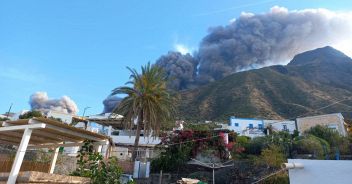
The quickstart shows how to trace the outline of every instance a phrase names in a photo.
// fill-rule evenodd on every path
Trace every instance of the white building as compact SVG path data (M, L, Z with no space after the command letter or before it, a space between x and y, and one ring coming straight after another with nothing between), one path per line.
M89 124L97 123L103 127L99 130L103 133L111 137L115 146L115 147L111 154L114 156L116 156L122 160L127 160L131 158L133 148L136 136L136 132L134 131L125 130L122 123L123 116L116 114L107 113L99 115L91 116L88 118ZM139 142L139 149L137 152L137 158L152 158L158 154L154 152L154 147L162 142L159 137L144 136L143 131L141 131Z
M352 183L351 180L351 176L350 172L352 168L352 160L317 160L295 159L288 159L288 164L292 167L288 167L289 173L289 178L290 184L344 184L348 184ZM295 167L299 165L301 167Z
M241 118L237 118L232 116L230 119L230 122L228 126L227 125L227 129L232 130L238 134L242 136L247 136L252 138L260 136L264 136L264 121L262 120L257 119Z
M265 128L271 127L271 129L275 132L282 131L286 131L290 133L291 134L293 134L296 129L296 123L295 121L287 120L263 120L264 122Z

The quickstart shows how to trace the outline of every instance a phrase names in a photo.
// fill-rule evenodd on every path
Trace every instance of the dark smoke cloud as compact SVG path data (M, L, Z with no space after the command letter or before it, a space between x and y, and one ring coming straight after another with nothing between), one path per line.
M195 80L198 62L198 61L189 54L183 55L181 53L177 52L170 52L167 54L162 56L156 61L156 65L157 65L165 70L165 71L169 77L169 87L172 89L180 90L188 88L193 84Z
M36 92L30 96L30 100L29 103L31 107L32 110L47 111L51 110L66 113L73 114L77 114L78 110L76 103L70 98L68 96L64 96L59 99L49 99L49 98L46 92Z
M274 64L283 64L291 59L297 54L309 50L330 45L343 51L349 48L352 41L352 12L335 12L324 9L312 9L289 11L285 8L279 7L273 7L268 13L260 14L242 13L238 19L233 21L229 25L211 28L208 35L204 37L197 52L192 56L188 54L184 55L177 52L170 52L157 60L156 64L164 69L172 80L169 84L170 88L180 90L187 89L196 85L206 84L212 81L217 80L236 72L257 68ZM106 105L107 112L112 110L114 105ZM110 104L110 100L105 99L104 104ZM351 48L348 54L352 54Z
M121 101L122 99L116 96L108 96L103 102L104 106L104 110L103 113L109 113L113 111L115 107L117 107Z
M251 69L278 63L286 62L291 59L297 54L309 50L328 45L334 45L349 38L352 31L350 22L351 14L336 13L323 9L311 9L296 11L289 11L285 8L279 7L273 7L269 13L255 15L248 13L244 13L236 20L226 27L221 26L210 29L210 33L203 39L199 47L198 56L200 60L199 75L199 79L208 81L217 80L223 77L238 71Z

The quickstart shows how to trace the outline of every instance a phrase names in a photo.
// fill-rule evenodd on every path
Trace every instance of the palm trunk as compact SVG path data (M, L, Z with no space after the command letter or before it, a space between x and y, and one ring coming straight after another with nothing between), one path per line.
M140 115L138 119L137 125L136 134L134 145L133 151L132 154L132 161L136 161L135 160L137 156L138 147L139 143L141 128L141 126L143 122L143 112L141 109Z

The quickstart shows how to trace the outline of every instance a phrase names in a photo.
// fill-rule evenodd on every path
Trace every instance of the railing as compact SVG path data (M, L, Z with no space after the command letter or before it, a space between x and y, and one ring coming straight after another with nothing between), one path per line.
M147 149L143 150L139 150L138 149L136 158L139 159L149 158L153 158L157 157L160 153L161 152L151 149Z

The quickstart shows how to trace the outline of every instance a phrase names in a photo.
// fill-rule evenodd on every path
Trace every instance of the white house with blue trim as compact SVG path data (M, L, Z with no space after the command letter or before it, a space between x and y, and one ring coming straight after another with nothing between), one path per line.
M251 138L260 136L264 136L264 120L257 119L243 118L237 118L233 116L230 118L230 122L227 128L230 130L232 130L238 134L238 135L251 137Z

